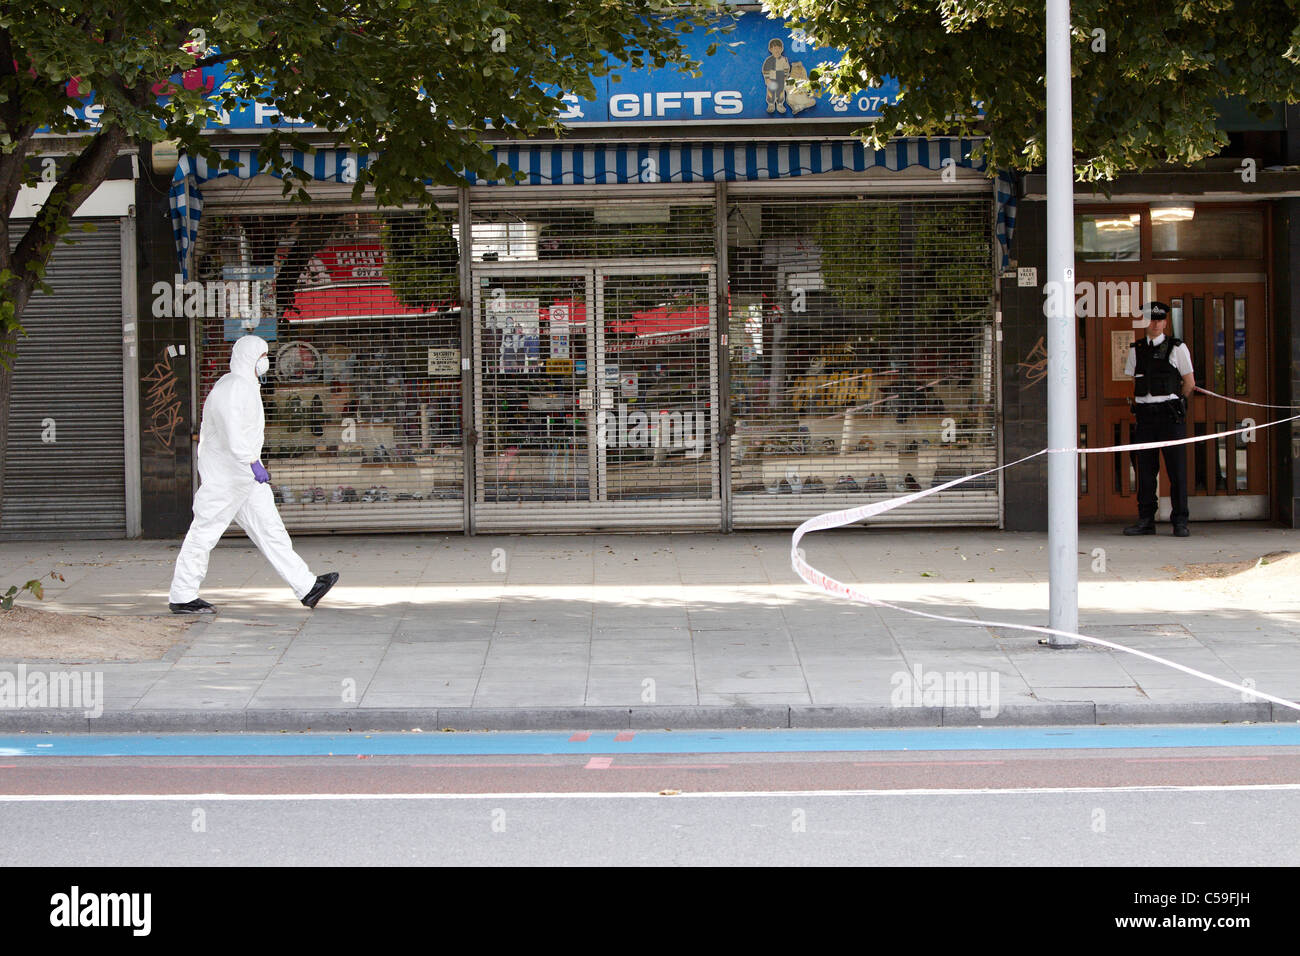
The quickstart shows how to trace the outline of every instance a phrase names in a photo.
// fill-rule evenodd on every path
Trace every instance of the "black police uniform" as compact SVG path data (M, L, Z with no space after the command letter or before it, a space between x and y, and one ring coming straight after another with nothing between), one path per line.
M1126 530L1130 533L1154 533L1154 521L1158 509L1157 482L1160 456L1163 452L1170 489L1171 510L1170 519L1176 533L1185 535L1189 517L1185 446L1178 445L1137 451L1139 525ZM1170 355L1182 342L1166 333L1164 341L1154 347L1145 336L1129 347L1135 348L1135 396L1182 394L1182 377L1177 368L1170 363ZM1134 403L1137 422L1135 439L1137 443L1178 440L1185 437L1186 406L1182 398L1146 403Z

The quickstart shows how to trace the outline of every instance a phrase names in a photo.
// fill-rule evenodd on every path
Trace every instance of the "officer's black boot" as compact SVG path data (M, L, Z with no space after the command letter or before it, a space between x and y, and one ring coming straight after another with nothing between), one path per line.
M1189 536L1190 532L1186 521L1173 523L1173 536L1184 537Z
M1155 520L1151 518L1141 519L1135 525L1127 527L1123 530L1124 535L1132 536L1135 535L1152 535L1156 534Z

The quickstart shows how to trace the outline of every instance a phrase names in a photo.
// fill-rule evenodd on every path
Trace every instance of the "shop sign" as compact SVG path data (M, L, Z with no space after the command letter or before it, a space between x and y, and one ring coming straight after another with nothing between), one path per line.
M698 78L673 69L628 69L611 62L609 75L591 78L596 96L589 100L551 87L546 90L561 97L564 107L558 118L567 125L628 125L736 122L859 122L880 117L880 107L898 101L898 82L888 77L882 86L844 97L814 96L803 85L812 69L822 62L837 62L843 54L835 48L819 47L803 32L755 10L731 15L736 28L723 36L710 36L699 30L679 37L689 55L702 64ZM266 130L290 127L299 132L316 128L302 119L286 115L270 104L242 101L232 110L218 109L218 116L207 124L210 130ZM227 78L225 63L186 71L179 80L187 89L211 91L215 101ZM104 107L90 95L70 111L94 128L99 127ZM76 81L69 81L69 95L80 99ZM706 50L713 42L719 46L711 57Z
M890 77L881 86L844 97L813 96L805 86L809 74L818 64L838 61L842 55L837 49L817 46L802 30L788 28L780 18L771 18L756 10L733 15L735 29L723 36L710 36L698 30L680 37L688 53L702 64L698 78L671 69L611 70L622 78L616 83L609 76L593 78L596 94L591 100L564 93L565 109L558 118L567 125L664 123L671 124L733 122L824 122L828 120L860 121L879 117L881 107L897 102L900 85ZM709 57L707 47L718 42L718 50Z

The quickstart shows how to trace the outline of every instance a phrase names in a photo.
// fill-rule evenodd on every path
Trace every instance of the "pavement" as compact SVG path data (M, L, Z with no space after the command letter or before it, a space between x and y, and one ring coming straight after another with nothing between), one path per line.
M1130 654L1085 644L1069 650L1043 646L1038 635L989 623L1047 624L1047 535L986 530L858 528L816 533L803 542L812 565L883 600L969 621L951 624L834 599L803 584L789 568L789 532L500 536L419 535L299 536L294 542L315 573L338 569L342 580L314 612L302 607L245 538L228 538L214 551L202 595L221 609L215 618L199 619L159 661L8 660L0 621L0 691L7 672L90 673L103 675L102 716L0 696L0 731L116 732L139 731L471 730L1134 724L1296 721L1300 713ZM1133 648L1293 701L1300 701L1300 588L1278 575L1238 594L1226 586L1257 572L1221 580L1175 581L1188 564L1247 561L1281 551L1300 552L1300 532L1260 523L1194 523L1191 538L1123 537L1117 524L1080 529L1079 632ZM59 571L64 577L39 606L52 611L113 616L167 615L167 591L179 541L0 542L0 585Z

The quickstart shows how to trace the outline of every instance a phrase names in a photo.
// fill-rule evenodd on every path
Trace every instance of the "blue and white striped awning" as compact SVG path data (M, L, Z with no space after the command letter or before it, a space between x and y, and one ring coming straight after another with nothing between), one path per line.
M616 185L662 182L685 183L767 181L838 172L865 172L876 168L900 172L915 168L939 171L955 166L983 171L985 166L971 157L976 140L952 138L898 139L879 150L869 150L858 140L772 142L581 145L508 145L495 148L495 158L521 175L520 185ZM227 150L223 155L239 164L234 170L213 169L202 159L182 156L173 178L169 199L181 273L188 278L189 255L196 239L203 206L201 183L229 174L245 180L265 172L254 149ZM358 172L374 160L372 154L324 148L311 153L286 151L283 155L315 181L354 182ZM1006 269L1015 219L1015 192L1009 176L1000 173L995 180L996 221L995 230ZM507 181L478 179L477 186L503 185Z
M746 143L636 144L564 146L503 146L496 150L497 159L522 175L522 185L604 185L657 182L764 181L843 171L861 172L882 168L900 172L918 166L938 171L947 165L983 169L971 159L972 140L944 139L916 140L897 140L880 150L869 150L858 140ZM479 185L501 185L503 181L479 181Z

